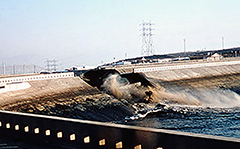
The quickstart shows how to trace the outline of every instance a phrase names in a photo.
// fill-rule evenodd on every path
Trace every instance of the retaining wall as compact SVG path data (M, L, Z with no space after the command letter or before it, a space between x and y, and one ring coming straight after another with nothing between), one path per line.
M64 118L31 114L10 112L6 111L0 111L0 135L7 135L13 138L22 139L26 141L37 142L39 143L52 145L58 147L67 147L96 149L97 148L108 148L112 149L116 148L139 149L192 149L190 148L198 149L219 148L217 149L230 148L232 149L240 147L240 139L231 138L207 135L188 133L159 129L147 128L124 125L106 123Z

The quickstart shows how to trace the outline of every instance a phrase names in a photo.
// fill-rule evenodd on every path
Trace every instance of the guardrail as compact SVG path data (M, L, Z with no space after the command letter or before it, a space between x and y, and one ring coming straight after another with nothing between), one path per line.
M47 74L42 74L36 75L36 74L25 76L17 76L9 77L9 76L5 78L0 78L0 83L8 83L17 82L30 81L43 80L50 79L65 78L74 77L74 73L73 72L69 72L67 73L63 73Z
M0 135L7 135L13 138L24 139L26 141L37 142L43 144L47 144L58 147L86 148L91 149L102 148L121 149L119 148L134 149L187 149L194 148L205 149L216 148L220 149L225 148L240 148L240 139L231 138L207 135L188 133L168 130L148 128L138 127L133 126L98 122L65 118L32 114L21 113L5 111L0 111Z
M134 69L134 71L135 73L144 72L159 71L164 70L181 69L191 68L208 67L214 67L227 65L231 66L229 65L239 65L240 63L240 61L226 61L224 62L219 62L203 63L196 64L182 65L176 65L170 66L154 67L140 68Z

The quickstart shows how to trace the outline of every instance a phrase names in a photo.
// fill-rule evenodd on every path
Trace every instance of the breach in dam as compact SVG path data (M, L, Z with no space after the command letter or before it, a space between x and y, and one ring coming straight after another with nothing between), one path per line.
M240 124L238 120L240 111L240 89L240 59L236 57L216 60L192 60L172 62L156 63L143 63L124 65L115 65L101 66L83 73L79 72L75 72L48 74L16 75L6 76L8 77L0 76L0 102L1 110L8 111L66 118L77 120L86 120L102 122L106 122L117 125L138 126L156 129L176 130L187 134L182 134L187 136L191 135L186 133L192 133L211 135L234 138L234 146L240 142L238 133L235 133L238 125ZM229 141L227 138L217 138L220 142ZM155 146L168 146L167 144L161 143ZM8 113L3 113L2 118L10 114ZM8 121L4 126L8 127ZM167 134L173 132L161 132ZM0 122L5 121L0 118ZM21 117L20 115L15 117Z

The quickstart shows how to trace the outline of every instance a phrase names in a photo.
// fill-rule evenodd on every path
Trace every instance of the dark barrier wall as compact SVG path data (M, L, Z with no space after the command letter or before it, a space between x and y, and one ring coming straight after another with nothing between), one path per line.
M208 149L218 148L216 149L240 148L240 139L231 138L214 136L180 132L160 129L147 128L124 125L106 123L72 119L38 115L4 111L0 111L0 135L7 135L15 139L18 138L25 139L25 141L29 141L39 143L52 145L58 147L69 147L85 149L107 148L112 149L116 148L133 149L192 149L190 148L199 149Z

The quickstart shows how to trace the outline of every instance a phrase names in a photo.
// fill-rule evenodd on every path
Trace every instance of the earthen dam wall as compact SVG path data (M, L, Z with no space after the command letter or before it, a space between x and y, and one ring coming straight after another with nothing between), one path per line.
M98 89L94 88L88 84L78 77L74 77L74 75L73 75L66 77L57 77L57 75L61 76L65 74L54 74L52 75L31 75L26 77L22 76L18 77L17 76L5 78L1 78L1 82L2 81L9 83L16 81L21 81L30 83L30 87L26 89L15 90L6 92L0 92L0 106L12 105L16 104L25 103L43 100L41 101L52 99L52 100L60 98L69 98L74 97L80 95L99 94L100 92Z
M200 61L182 61L169 63L143 64L123 66L118 66L114 68L121 73L140 73L145 75L149 79L153 79L157 80L164 86L174 85L179 86L187 86L197 88L209 88L215 87L232 88L240 86L239 80L240 78L240 60L239 56L234 58L227 58L222 60L214 61L198 60Z

